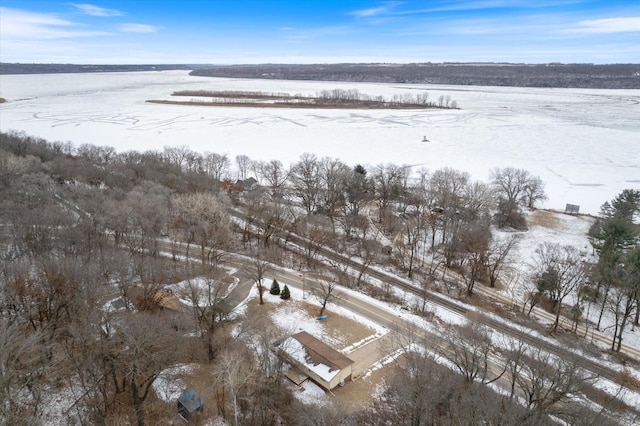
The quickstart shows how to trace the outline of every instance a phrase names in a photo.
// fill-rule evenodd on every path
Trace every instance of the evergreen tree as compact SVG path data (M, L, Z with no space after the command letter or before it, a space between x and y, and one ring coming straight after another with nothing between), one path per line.
M279 295L281 292L279 284L276 279L274 279L271 286L270 290L270 294L275 295Z
M605 202L601 207L601 216L607 219L617 218L632 223L636 214L640 213L640 191L631 189L625 189L610 202Z
M288 286L285 284L280 296L282 298L280 299L286 300L290 298L290 292Z

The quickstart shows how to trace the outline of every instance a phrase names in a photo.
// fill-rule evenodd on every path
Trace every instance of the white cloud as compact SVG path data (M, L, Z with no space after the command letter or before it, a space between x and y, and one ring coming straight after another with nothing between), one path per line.
M118 29L123 32L142 33L151 33L156 32L161 28L156 26L144 24L128 23L118 25Z
M568 32L581 33L588 33L601 34L627 32L640 32L640 17L626 17L622 18L610 18L591 20L586 20L579 22L577 28L569 29Z
M390 1L386 2L381 6L373 8L357 10L350 13L352 15L359 17L371 17L389 13L395 7L403 3L399 1Z
M53 14L48 14L36 13L23 10L3 7L0 7L0 19L2 19L3 25L3 32L7 31L4 24L10 23L13 24L38 25L49 26L69 26L74 24L67 20L62 19Z
M108 9L97 6L90 4L76 4L72 3L70 4L84 14L92 16L106 17L121 16L125 14L118 10L112 9Z
M53 39L64 38L85 37L101 35L105 35L105 32L91 31L80 31L76 29L77 25L70 21L61 18L54 14L50 14L36 13L12 8L0 7L0 26L2 29L2 38L6 40L13 39Z
M394 15L409 15L428 14L436 12L457 12L473 10L512 9L537 9L582 3L586 0L539 0L535 1L525 0L477 0L473 1L464 0L460 1L440 1L430 2L429 7L414 9L410 8L405 10L395 11L389 10L393 7L403 4L402 2L388 2L389 7L386 6L358 11L351 13L358 16L372 16L380 14L387 13Z

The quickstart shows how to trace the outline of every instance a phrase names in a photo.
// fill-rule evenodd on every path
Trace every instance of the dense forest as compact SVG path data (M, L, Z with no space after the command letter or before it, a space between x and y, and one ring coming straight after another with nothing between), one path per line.
M615 64L605 65L583 64L523 64L481 63L477 64L461 63L419 63L417 64L326 64L304 65L244 65L205 67L193 70L190 75L214 77L328 81L373 82L413 84L433 84L495 86L576 88L623 89L640 89L640 64Z
M441 345L432 345L421 332L403 336L403 353L388 368L383 387L364 405L350 408L347 400L323 407L298 401L284 378L285 361L271 357L273 343L284 337L264 326L264 317L236 316L222 293L234 276L257 283L262 301L262 281L271 265L326 274L340 285L391 303L405 304L389 286L381 286L367 274L372 267L386 268L414 284L417 296L406 308L428 319L427 293L434 292L482 305L493 303L478 296L477 286L499 286L515 239L494 239L492 228L524 232L528 226L525 212L545 198L543 181L525 170L508 167L491 170L489 182L473 181L468 174L451 168L428 171L395 164L347 165L338 159L306 154L289 167L277 160L256 162L243 154L233 159L213 152L197 153L184 146L144 152L118 152L110 147L51 142L19 133L0 133L0 422L7 424L45 424L57 398L69 401L61 410L65 424L176 424L175 407L155 397L152 385L162 370L186 363L200 364L206 381L207 409L195 424L217 419L223 424L387 425L472 424L536 425L551 424L631 424L640 418L637 409L592 386L598 376L585 371L579 356L556 356L518 340L503 348L493 345L490 332L480 320L446 329ZM590 265L570 247L549 241L536 250L538 267L525 310L509 315L579 351L589 345L576 334L558 328L560 315L579 325L585 322L581 302L589 301L616 317L610 352L618 353L627 329L638 324L640 256L636 218L640 208L640 191L627 190L608 201L590 234L599 260ZM161 302L172 283L197 277L207 281L208 295L184 295L192 303L186 316L167 315ZM543 306L557 317L550 330L526 319L534 306ZM623 389L640 387L622 372L612 379ZM329 261L320 248L326 247L341 255L342 262ZM504 372L496 372L487 366L497 358L504 360ZM397 242L391 249L383 246L380 233ZM501 379L508 390L494 393L492 384ZM106 307L116 297L124 303L118 310ZM576 403L577 393L596 404ZM568 307L569 294L576 295L578 303ZM329 290L318 298L331 299ZM435 352L416 349L434 347Z
M0 63L0 74L86 73L91 72L121 72L177 70L191 70L191 75L214 77L295 80L370 82L415 84L432 84L529 87L621 89L640 89L640 64L563 64L559 63L541 64L481 63L464 63L360 64L307 64L212 65L200 64L98 65L64 64L38 64Z
M86 73L109 72L126 72L149 71L184 70L192 70L200 67L196 65L174 64L161 64L119 65L111 64L107 65L79 64L50 64L44 63L40 64L36 63L0 63L0 75L19 74L45 74L68 73Z

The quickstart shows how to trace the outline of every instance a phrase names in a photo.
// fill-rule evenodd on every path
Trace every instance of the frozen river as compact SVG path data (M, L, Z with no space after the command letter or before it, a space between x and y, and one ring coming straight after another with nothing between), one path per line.
M583 212L597 213L600 205L626 188L640 188L640 90L539 89L523 88L288 81L191 77L184 71L159 72L35 75L0 75L0 96L9 101L0 105L0 129L21 131L53 141L114 146L118 151L158 149L168 146L188 145L192 150L225 153L232 158L243 153L255 160L280 159L285 165L295 161L305 152L339 158L351 165L388 163L409 164L434 170L446 166L469 172L473 178L487 181L491 168L510 166L527 169L544 180L549 199L543 207L563 209L566 203L579 204ZM431 100L447 94L459 104L461 110L331 110L244 108L163 105L146 103L147 99L169 99L172 92L178 90L235 90L315 94L323 89L356 88L362 93L390 97L394 94L428 92ZM424 136L431 142L421 142Z

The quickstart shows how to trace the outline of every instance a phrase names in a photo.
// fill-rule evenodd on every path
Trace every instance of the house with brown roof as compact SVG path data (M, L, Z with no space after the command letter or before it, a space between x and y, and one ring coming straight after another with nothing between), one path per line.
M304 331L293 335L280 344L280 351L303 375L303 377L297 377L294 381L298 384L302 382L308 377L325 389L330 391L337 386L351 379L353 361L335 349Z

